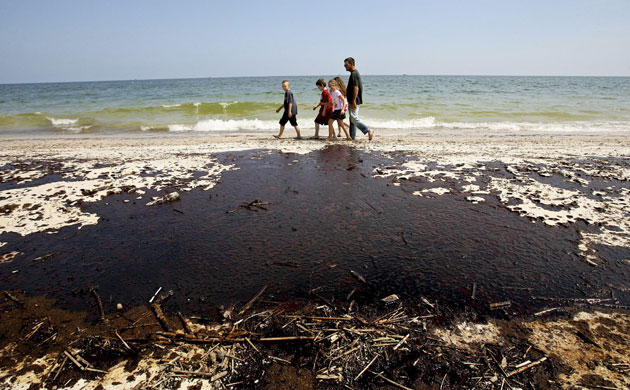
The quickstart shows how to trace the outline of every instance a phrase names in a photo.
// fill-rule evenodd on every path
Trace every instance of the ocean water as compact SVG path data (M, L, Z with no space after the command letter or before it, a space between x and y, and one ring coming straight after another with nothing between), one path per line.
M0 134L67 134L113 132L169 132L173 133L192 132L221 135L230 134L257 134L277 131L280 114L274 112L283 102L282 77L241 77L237 78L212 78L23 84L0 84ZM484 132L508 131L573 133L610 131L630 133L630 77L520 77L486 76L364 76L364 103L361 107L361 118L371 127L380 131L399 134L419 132L463 129ZM316 112L311 109L318 102L320 94L314 83L320 77L329 79L333 76L288 77L299 107L298 124L305 130L312 129ZM347 80L347 74L341 74L342 79Z

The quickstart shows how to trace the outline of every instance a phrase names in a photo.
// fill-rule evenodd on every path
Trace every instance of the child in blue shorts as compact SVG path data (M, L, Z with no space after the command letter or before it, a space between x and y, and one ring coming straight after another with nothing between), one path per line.
M279 122L280 126L280 131L278 135L274 135L275 138L281 138L283 134L285 125L288 121L295 128L297 135L296 139L301 139L300 130L296 118L298 111L296 102L292 92L290 89L290 83L287 79L282 82L282 88L285 92L284 103L275 111L278 112L284 108L284 112L282 117Z

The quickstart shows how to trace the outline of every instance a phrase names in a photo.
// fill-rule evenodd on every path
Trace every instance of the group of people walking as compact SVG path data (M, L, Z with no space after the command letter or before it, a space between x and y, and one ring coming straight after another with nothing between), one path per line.
M345 134L347 140L355 140L357 128L372 140L375 131L370 129L360 120L358 115L359 107L363 102L362 96L363 88L360 74L356 68L355 60L351 57L344 59L344 67L350 74L347 86L339 76L329 80L328 85L330 92L326 89L326 83L324 79L316 80L316 86L322 92L320 101L312 110L320 109L315 121L315 134L312 138L319 139L319 127L327 125L329 130L327 140L335 139L334 122L338 123L338 133L337 137L341 137L342 129ZM290 84L289 80L284 80L281 87L285 92L284 103L276 111L284 110L280 123L280 131L276 138L282 137L286 123L289 122L296 130L297 138L302 138L297 121L298 110L296 101L290 89ZM349 125L345 124L346 112L349 117Z

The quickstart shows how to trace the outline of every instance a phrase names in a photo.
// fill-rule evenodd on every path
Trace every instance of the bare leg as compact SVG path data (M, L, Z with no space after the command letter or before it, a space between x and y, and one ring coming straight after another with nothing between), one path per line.
M299 139L301 139L301 136L299 126L294 126L295 129L297 134L296 138Z
M346 136L346 140L351 140L350 136L343 120L338 120L339 134L339 138L341 135L341 130L342 128Z
M315 123L315 132L314 136L311 137L311 139L318 139L319 137L319 125L320 127L319 123Z
M329 127L329 134L326 140L333 140L334 138L334 131L333 124L334 122L331 118L328 123Z
M280 131L278 135L274 135L274 137L279 139L280 138L282 137L284 130L284 126L280 126Z

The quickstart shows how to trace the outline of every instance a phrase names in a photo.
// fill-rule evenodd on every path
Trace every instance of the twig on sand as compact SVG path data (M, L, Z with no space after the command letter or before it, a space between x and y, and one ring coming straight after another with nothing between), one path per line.
M64 353L69 360L73 363L82 371L86 370L85 369L82 364L77 361L68 351L64 351Z
M280 358L270 355L268 357L273 360L276 361L277 361L290 365L291 363L291 362L285 359Z
M374 357L368 364L354 379L354 381L358 380L363 374L364 372L368 370L368 369L377 359L380 355L381 354L378 354L374 356Z
M115 334L117 337L129 351L133 351L133 350L128 344L120 335L117 330L115 330Z
M530 369L531 368L540 364L547 360L547 356L542 358L534 362L530 363L515 370L507 374L507 377L512 377L510 376L516 375Z
M313 340L316 338L313 336L288 336L284 337L274 337L260 338L259 341L265 341L269 342L278 341L284 341L305 340Z
M55 375L52 380L52 382L56 382L55 381L61 372L64 366L68 359L68 357L64 355L64 357Z
M268 286L268 284L264 286L258 294L247 303L239 313L241 315L245 313L255 302L264 292L267 288Z
M395 386L405 390L414 390L398 383L382 375L382 371L381 373L377 373L373 371L370 370L368 371L376 376L381 378L387 382Z
M353 276L363 283L367 283L365 278L357 272L353 270L350 271Z
M233 209L226 212L227 213L233 213L239 210L240 209L246 209L251 211L266 210L267 210L267 208L263 206L271 204L268 202L264 202L260 200L257 199L246 204L242 204Z
M496 309L503 308L511 306L511 301L504 301L502 302L492 303L488 306L490 306L490 309Z
M149 303L153 303L154 300L159 293L162 289L162 287L159 287L158 289L152 297L151 299L150 297Z
M253 344L249 338L245 338L246 342L259 354L261 354L260 350Z
M105 322L106 321L103 307L100 297L97 292L95 288L91 288L91 291L95 297L98 307L101 321Z
M553 307L555 308L551 308L544 310L543 310L534 314L535 316L539 316L544 314L547 313L560 309L559 307Z
M166 318L163 313L159 304L155 303L151 305L151 309L152 307L154 313L160 324L165 331L170 332L171 330L170 326L167 319Z
M228 375L228 371L224 371L215 375L215 374L203 372L196 371L178 370L172 370L171 372L175 374L190 376L209 377L209 381L212 382L216 381Z
M5 295L12 301L19 304L22 302L20 300L14 296L7 291L5 291Z
M178 310L177 314L184 328L186 333L191 334L193 334L194 333L191 328L188 322L184 316Z

